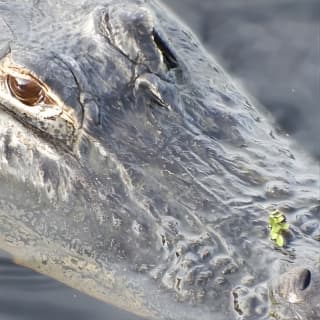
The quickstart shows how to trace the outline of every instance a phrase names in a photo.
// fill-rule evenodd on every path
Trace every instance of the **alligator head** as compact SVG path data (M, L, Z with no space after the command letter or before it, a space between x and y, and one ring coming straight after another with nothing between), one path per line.
M229 78L215 61L202 47L191 32L165 8L153 1L128 1L89 0L85 1L47 0L33 1L11 0L1 2L0 67L0 248L10 253L17 262L51 276L91 295L151 319L269 319L319 319L319 178L317 165L293 145L289 138L279 133L268 119ZM286 249L276 249L269 239L268 212L276 208L283 209L290 224L290 241Z

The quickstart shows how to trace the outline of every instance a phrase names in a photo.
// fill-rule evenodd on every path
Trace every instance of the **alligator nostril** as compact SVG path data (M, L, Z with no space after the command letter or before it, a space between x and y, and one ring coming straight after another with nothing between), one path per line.
M293 267L286 272L282 274L278 282L276 291L280 297L285 299L290 303L295 304L299 303L306 302L308 297L312 291L308 290L312 283L312 278L311 271L306 268L300 267Z
M307 269L303 269L300 274L299 277L299 289L303 291L304 290L308 288L311 282L311 272Z

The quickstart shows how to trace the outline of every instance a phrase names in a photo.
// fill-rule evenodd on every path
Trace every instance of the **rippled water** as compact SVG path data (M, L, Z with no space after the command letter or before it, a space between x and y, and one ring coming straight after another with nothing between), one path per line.
M166 2L195 30L210 50L212 50L226 68L255 96L276 116L282 126L316 156L320 157L320 146L317 140L320 135L319 80L317 75L319 71L319 37L320 5L318 0L279 0L275 1L241 0L180 0L170 1ZM6 256L0 256L0 320L73 319L82 320L93 319L99 320L118 319L134 320L138 318L81 294L41 275L12 264Z

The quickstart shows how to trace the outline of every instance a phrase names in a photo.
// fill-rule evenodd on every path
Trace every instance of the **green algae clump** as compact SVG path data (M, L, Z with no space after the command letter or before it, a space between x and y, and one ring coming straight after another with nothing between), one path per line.
M285 232L289 229L289 225L286 221L286 218L284 214L279 210L275 210L270 213L269 217L270 237L277 245L279 247L283 247L285 244L285 238L284 236Z

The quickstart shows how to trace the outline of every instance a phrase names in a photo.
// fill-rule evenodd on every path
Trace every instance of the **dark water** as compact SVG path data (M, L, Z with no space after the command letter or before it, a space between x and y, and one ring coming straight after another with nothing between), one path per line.
M241 81L250 93L272 112L284 129L291 134L308 150L320 159L320 52L320 0L202 0L198 1L190 0L163 1L171 6L198 35L202 41L232 75Z
M319 77L320 71L320 4L318 0L201 0L166 0L165 2L173 8L177 13L199 36L205 44L215 55L229 72L246 87L249 92L271 111L285 130L296 138L299 143L316 157L320 158L320 145L318 141L320 134L320 81ZM79 293L41 275L11 264L7 257L1 256L0 261L0 320L38 320L42 319L53 320L57 319L138 320L138 318Z
M112 306L107 305L103 303L69 288L47 277L11 263L9 259L2 254L0 257L0 320L38 320L42 319L51 320L74 320L86 320L90 319L99 320L139 320L139 318L127 313Z

